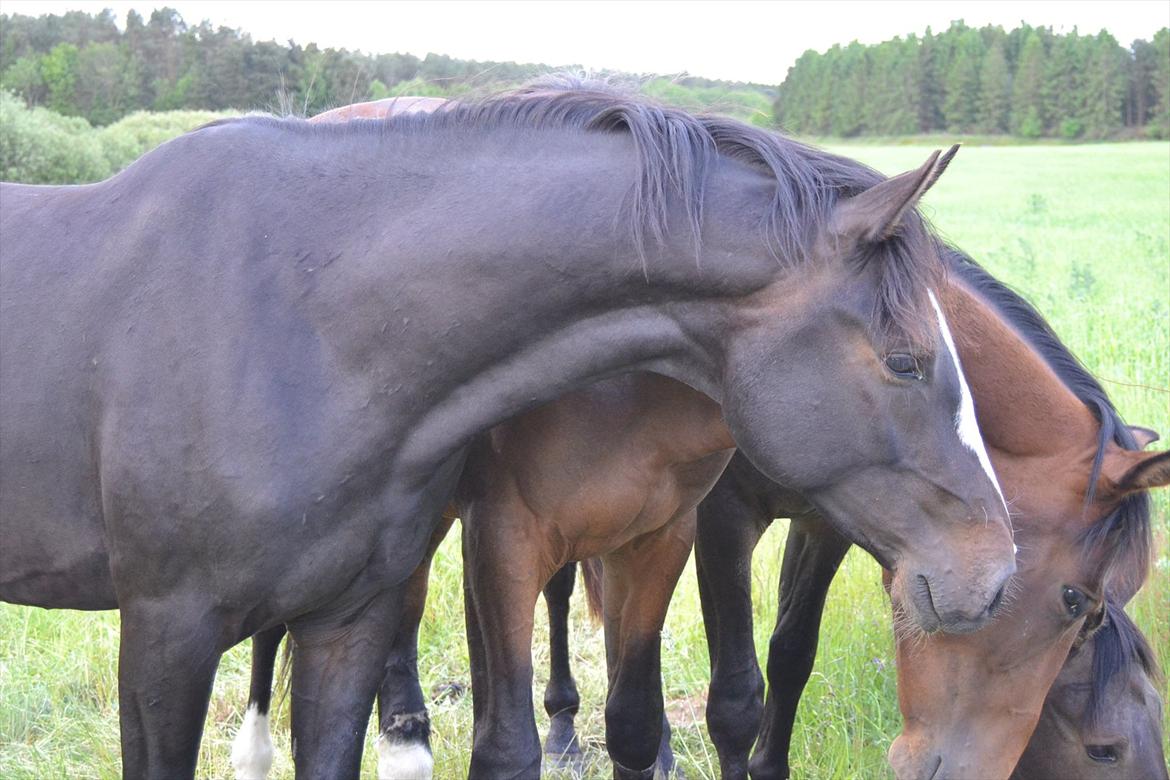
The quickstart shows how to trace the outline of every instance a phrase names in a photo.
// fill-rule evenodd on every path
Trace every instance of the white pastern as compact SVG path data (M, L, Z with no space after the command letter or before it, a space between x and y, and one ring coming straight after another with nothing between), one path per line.
M421 743L392 741L381 734L376 743L378 755L378 780L431 780L433 773L433 758L428 748Z
M255 705L250 705L246 712L243 724L233 743L231 755L231 762L235 770L235 780L265 780L273 761L273 746L270 734L268 714L260 714Z
M933 291L928 291L928 295L937 315L941 332L957 373L960 385L961 397L959 408L955 416L956 429L963 444L975 454L1000 497L1006 512L1006 502L994 471L977 422L973 398L964 374L954 341L945 316Z

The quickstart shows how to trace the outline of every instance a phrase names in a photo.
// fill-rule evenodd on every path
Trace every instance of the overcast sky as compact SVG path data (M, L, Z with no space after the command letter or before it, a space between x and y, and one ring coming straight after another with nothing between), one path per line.
M958 18L975 27L995 23L1009 30L1020 22L1094 34L1105 28L1125 45L1170 24L1170 3L1166 0L1000 0L846 0L807 2L661 0L654 2L595 0L388 2L341 0L311 1L170 0L166 2L87 2L64 0L2 0L0 11L35 15L77 9L95 13L109 6L123 24L127 9L134 8L147 18L151 9L167 5L176 8L190 25L208 19L214 24L243 29L257 39L356 49L369 53L409 52L421 57L431 51L465 59L527 62L615 69L634 73L679 74L776 84L782 81L790 64L808 48L819 50L856 40L872 43L932 27L936 32Z

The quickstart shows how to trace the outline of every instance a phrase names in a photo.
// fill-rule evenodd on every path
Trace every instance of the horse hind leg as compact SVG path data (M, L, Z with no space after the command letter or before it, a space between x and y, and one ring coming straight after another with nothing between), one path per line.
M540 519L527 512L518 502L506 500L474 507L464 519L463 534L465 592L474 717L473 746L469 773L471 777L538 778L542 754L533 708L532 681L532 629L537 598L551 574L541 563L548 558L539 529Z
M694 512L657 531L640 538L604 557L603 597L609 690L605 710L607 746L614 766L614 776L620 780L642 780L669 775L676 771L664 710L660 664L661 632L671 597L689 555L694 536Z
M567 768L579 773L582 767L582 755L574 724L580 701L578 690L571 672L568 621L570 598L574 589L577 564L571 561L560 569L546 585L543 591L549 618L550 646L550 673L544 696L544 707L550 719L550 725L544 748L546 767Z
M431 562L439 545L450 530L453 520L446 516L436 529L424 558L406 583L398 628L391 646L378 696L379 716L379 736L376 744L379 780L430 780L433 774L434 761L430 742L430 721L418 674L418 634L425 607Z
M252 636L252 662L249 700L242 726L233 741L231 760L236 780L265 780L271 768L274 752L270 729L269 714L276 658L287 629L282 625L278 625Z

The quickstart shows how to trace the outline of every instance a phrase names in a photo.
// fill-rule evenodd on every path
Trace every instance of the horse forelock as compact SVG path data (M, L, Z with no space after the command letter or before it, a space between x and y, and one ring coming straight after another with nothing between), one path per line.
M1112 445L1131 450L1139 449L1129 429L1099 382L1059 339L1039 312L1018 293L992 276L967 255L952 247L943 247L944 264L948 272L956 274L993 306L1033 348L1078 400L1088 407L1100 424L1097 448L1089 475L1088 487L1083 504L1087 512L1095 498L1095 489L1101 475L1107 448ZM1139 581L1144 581L1149 568L1152 543L1149 497L1143 493L1135 493L1125 497L1110 511L1090 523L1080 534L1079 540L1083 555L1097 560L1104 579L1118 567L1124 566L1139 573Z
M1109 599L1106 603L1106 616L1101 626L1091 637L1094 652L1088 702L1084 717L1084 727L1091 732L1104 724L1107 715L1105 708L1109 684L1117 674L1129 675L1138 669L1149 678L1156 689L1160 689L1164 678L1153 651L1146 638L1121 606Z

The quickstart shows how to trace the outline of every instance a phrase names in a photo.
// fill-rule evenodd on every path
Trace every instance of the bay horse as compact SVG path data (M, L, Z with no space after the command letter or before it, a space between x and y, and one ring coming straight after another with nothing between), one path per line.
M1013 510L1020 562L1010 607L986 629L966 636L922 635L903 622L897 638L899 704L905 729L889 750L899 780L926 778L1007 778L1023 752L1062 664L1103 701L1102 685L1124 664L1145 669L1144 640L1121 614L1115 592L1132 595L1147 572L1150 531L1147 489L1170 484L1170 454L1137 451L1157 435L1145 429L1126 427L1099 384L1064 347L1033 308L964 255L948 255L949 290L962 293L945 304L962 363L967 369L989 451ZM754 780L788 777L787 757L797 703L812 668L825 593L850 543L825 525L815 509L738 457L700 507L696 552L704 617L711 649L712 677L706 717L725 778L746 777L752 743L756 743L749 771ZM751 583L745 563L764 529L777 517L793 517L782 570L777 624L770 643L766 703L752 639ZM1069 653L1078 636L1092 633L1111 615L1106 642L1122 631L1124 653L1108 653L1089 679ZM1162 762L1160 742L1146 746L1139 764ZM1134 723L1134 740L1162 727L1157 723ZM1117 755L1119 746L1093 743L1100 753ZM744 723L761 723L758 735Z
M699 117L598 88L546 88L537 96L512 95L374 122L320 124L258 116L216 121L162 145L107 181L81 186L1 185L0 224L0 599L47 608L120 609L119 704L124 776L192 777L216 665L225 649L265 628L286 623L298 647L292 670L292 723L300 776L356 777L367 720L383 673L382 652L394 639L406 581L421 561L477 435L510 417L602 378L649 370L687 384L717 402L737 447L768 475L803 491L822 511L894 569L893 598L925 628L974 629L989 621L1015 568L1008 514L974 421L971 398L931 291L942 275L937 249L914 207L954 154L935 153L921 168L890 180L855 163L731 120ZM891 496L886 523L863 521L872 495Z
M568 667L567 612L574 574L571 566L552 574L559 563L610 548L613 530L655 517L655 505L663 504L680 513L662 527L668 542L644 538L605 564L605 588L587 576L590 591L603 593L611 687L606 713L607 743L616 761L630 736L661 719L657 633L695 530L691 496L672 467L693 466L692 455L679 458L695 442L705 448L719 445L721 420L712 404L658 376L631 377L585 389L498 427L465 469L468 491L493 510L488 519L452 508L447 517L466 517L464 555L473 663L477 660L474 610L482 604L496 616L497 630L479 633L489 658L504 656L490 675L473 667L473 695L522 702L525 714L511 717L512 733L531 732L524 742L536 740L532 718L530 637L535 595L543 587L549 610L552 666L544 703L552 722L544 753L551 759L578 750L572 722L580 702ZM701 507L698 560L713 666L708 726L720 752L723 777L745 776L746 765L727 762L729 737L750 747L756 736L751 703L734 700L736 692L759 675L750 634L751 603L711 589L715 566L736 570L734 593L750 594L747 561L758 536L775 515L796 514L786 553L780 619L769 670L777 669L768 706L787 717L782 764L775 776L787 776L787 743L796 706L782 707L785 676L810 671L817 625L791 622L794 598L807 612L810 592L820 599L848 544L815 514L801 496L764 479L739 456ZM1068 504L1032 487L1020 463L1001 456L1019 422L1018 400L1005 389L991 394L985 387L1020 381L1052 395L1057 409L1067 393L1024 372L1006 381L999 366L978 354L1018 356L1023 338L1014 332L1034 324L1026 317L978 305L982 299L963 282L976 278L998 285L961 254L948 252L952 282L941 288L947 320L961 322L960 359L974 364L969 376L1002 482L1014 487L1017 537L1030 540L1050 515L1064 523ZM403 777L403 759L429 765L425 703L418 679L413 644L393 646L380 695L382 777ZM1081 548L1079 521L1064 539L1028 549L1029 570L1016 601L1051 606L1045 599L1069 572L1059 556ZM250 711L266 712L279 633L255 639ZM1148 520L1138 499L1113 540L1116 556L1141 561ZM1043 664L1054 642L1068 654L1067 633L1027 637L1018 674L1047 674ZM1167 455L1142 455L1106 447L1102 469L1114 474L1126 467L1159 467ZM654 662L622 681L612 662L628 646L651 646ZM620 687L634 683L657 698L652 712L626 722L619 717L630 710ZM1109 724L1135 736L1133 757L1148 760L1152 747L1139 752L1136 737L1161 723L1147 718ZM418 626L426 587L425 564L414 577L415 606L402 624ZM660 770L671 766L668 736L654 744L654 732L642 732L642 756L657 745ZM1017 707L1041 706L1047 685L1019 688ZM1047 756L1054 747L1068 748L1059 733L1046 733L1033 753ZM1063 467L1088 482L1093 458L1076 460L1067 458ZM632 632L623 614L633 607L645 614L646 629ZM999 665L998 655L980 643L971 662ZM485 556L494 556L505 573L487 577L479 569ZM903 687L921 685L916 667L900 670ZM1080 664L1070 662L1066 676L1085 683ZM524 588L500 595L499 579ZM730 511L726 492L749 509ZM748 673L746 680L731 673L737 660ZM1131 679L1148 687L1150 678L1135 671ZM730 636L738 636L743 645L725 649ZM242 733L238 744L248 744L251 731ZM517 647L498 649L502 637ZM514 693L517 676L526 687ZM484 717L477 698L476 721ZM984 766L968 767L981 777ZM1046 428L1030 434L1044 439Z

